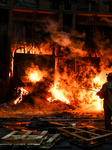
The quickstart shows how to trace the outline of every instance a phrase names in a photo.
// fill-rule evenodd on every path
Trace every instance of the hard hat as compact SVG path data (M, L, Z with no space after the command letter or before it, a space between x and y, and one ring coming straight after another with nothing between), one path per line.
M112 77L112 72L108 73L110 74L105 74L109 77Z

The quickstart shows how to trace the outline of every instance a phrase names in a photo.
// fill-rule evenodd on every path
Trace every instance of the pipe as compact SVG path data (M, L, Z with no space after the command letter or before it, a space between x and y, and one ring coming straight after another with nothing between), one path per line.
M89 90L90 91L98 92L98 90L94 90L94 89L80 88L80 87L71 87L69 86L69 88L75 88L75 89L83 89L83 90ZM56 89L60 89L60 88L56 88ZM68 88L68 87L67 87ZM62 89L62 88L61 88Z

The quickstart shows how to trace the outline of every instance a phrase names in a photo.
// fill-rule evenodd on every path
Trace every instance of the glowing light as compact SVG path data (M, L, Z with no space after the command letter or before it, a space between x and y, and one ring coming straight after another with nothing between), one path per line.
M40 80L40 79L37 72L33 72L35 73L30 73L29 76L30 81L31 79L31 82L35 82Z
M11 72L9 72L9 77L11 77Z

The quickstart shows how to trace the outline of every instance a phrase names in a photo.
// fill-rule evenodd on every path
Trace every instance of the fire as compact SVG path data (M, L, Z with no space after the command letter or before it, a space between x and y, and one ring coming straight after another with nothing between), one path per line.
M97 98L98 108L97 106L98 110L103 110L103 107L102 107L100 98L97 96Z
M66 103L67 104L69 104L71 102L67 99L66 99L62 91L60 89L60 91L55 88L57 87L54 87L49 90L53 93L52 94L55 98L56 99L52 99L51 97L47 99L49 102L52 102L56 100L59 100Z
M38 47L36 46L32 46L32 44L26 45L28 44L22 43L21 46L19 44L15 44L13 48L12 46L12 52L15 48L15 51L13 52L18 53L24 53L28 54L26 53L31 54L48 54L52 55L52 49L50 49L50 43L44 44L46 43L40 43L42 44Z
M108 73L108 71L107 70L103 71L100 73L97 72L97 69L90 65L84 68L83 62L82 64L80 64L79 72L73 72L76 75L71 76L72 72L68 77L68 75L66 75L67 70L66 65L62 64L64 62L61 62L61 65L64 66L62 70L64 70L64 73L62 74L58 72L58 59L56 59L55 64L55 75L57 71L59 74L59 78L56 76L55 80L56 84L60 86L53 86L50 90L51 94L52 92L52 97L47 98L48 101L51 102L56 101L54 100L59 100L67 104L69 104L77 107L78 108L82 108L79 110L83 111L90 110L95 110L95 111L99 110L99 111L103 110L103 100L102 100L97 96L95 91L86 90L89 89L89 88L97 91L101 88L105 81L106 73ZM48 72L40 70L38 66L32 65L31 66L31 67L26 68L25 73L26 74L22 79L23 82L30 82L35 83L42 80L44 76L45 78L47 73ZM39 54L52 54L52 50L50 51L50 48L49 48L48 48L49 44L44 47L46 45L42 44L41 43L40 47L29 46L25 46L25 50L24 48L17 49L16 53L20 53ZM21 91L20 97L19 97L13 102L16 104L22 101L22 93ZM79 89L76 88L75 90L74 85L77 87L79 87ZM93 77L96 73L96 75L93 79ZM49 49L49 51L47 51L48 49ZM61 87L63 88L58 88Z
M89 108L89 106L91 110L92 106L94 110L102 111L103 109L103 100L100 99L96 94L97 91L99 91L103 83L104 83L101 77L97 75L94 79L93 77L92 83L90 84L92 84L92 88L88 89L90 88L83 88L85 87L81 88L77 86L80 86L75 83L75 85L76 87L72 86L68 86L68 85L62 87L64 88L58 88L57 84L58 85L60 84L57 79L57 82L55 82L55 86L53 86L50 90L50 91L52 94L54 98L50 97L46 99L50 102L56 101L54 100L59 100L66 103L67 104L74 105L73 101L78 100L73 98L73 92L76 96L76 99L77 97L80 103L80 106L85 110ZM71 95L72 98L70 100L67 96L67 95ZM84 99L86 98L88 101L88 103L86 104ZM83 107L84 106L86 107Z
M17 92L19 93L20 90L20 95L14 102L15 105L21 102L23 98L23 95L28 95L30 93L26 90L22 88L24 87L18 87Z
M99 78L97 77L96 77L92 80L96 83L97 82L99 82Z
M105 81L105 77L106 73L105 75L102 71L99 75L100 76L98 76L93 79L93 84L94 82L97 88L96 92L97 91L99 91L99 88L100 90ZM97 100L97 109L99 110L103 110L103 100L100 99L99 96L96 96Z
M39 73L34 70L33 72L29 73L29 75L28 76L31 81L32 82L36 82L41 80L42 76L40 75L39 74Z
M42 80L43 77L47 76L47 72L44 70L40 70L38 66L36 66L33 64L32 63L31 67L27 67L25 71L25 73L26 75L22 77L22 81L25 82L30 82L35 83Z

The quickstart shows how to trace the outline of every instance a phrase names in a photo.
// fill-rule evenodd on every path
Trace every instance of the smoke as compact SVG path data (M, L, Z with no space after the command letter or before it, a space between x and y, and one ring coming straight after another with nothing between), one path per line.
M71 31L71 33L67 33L63 31L59 31L59 25L58 23L51 20L47 18L47 23L45 25L45 31L48 32L49 32L50 36L52 40L52 41L61 46L66 48L67 47L70 51L70 55L68 55L69 59L70 57L81 56L85 56L87 54L86 51L83 51L82 48L85 43L84 38L85 40L85 36L86 36L84 32L81 34L78 33L78 31Z

